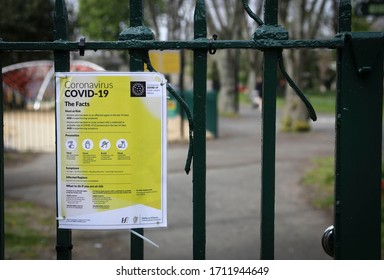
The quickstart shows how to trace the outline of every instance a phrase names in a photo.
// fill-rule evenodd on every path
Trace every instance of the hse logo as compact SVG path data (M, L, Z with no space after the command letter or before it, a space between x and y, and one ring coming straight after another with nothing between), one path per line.
M122 217L121 219L121 223L124 224L129 223L129 217ZM134 216L133 221L133 223L137 223L139 219L139 218L138 216Z
M146 82L144 81L131 81L130 83L131 93L131 97L146 97Z

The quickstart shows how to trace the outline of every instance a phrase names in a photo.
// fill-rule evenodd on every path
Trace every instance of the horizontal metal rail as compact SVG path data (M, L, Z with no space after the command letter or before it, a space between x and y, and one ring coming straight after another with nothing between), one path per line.
M38 42L12 42L0 41L0 51L55 51L59 50L64 51L78 51L80 48L84 50L121 50L134 49L169 50L188 49L195 50L200 49L204 50L215 49L257 49L262 50L280 48L288 49L291 48L327 48L332 49L343 48L345 44L344 36L339 36L329 39L288 40L275 40L271 39L249 40L218 40L202 39L186 41L167 41L145 40L104 41L92 41L86 42L79 46L80 42L68 41Z

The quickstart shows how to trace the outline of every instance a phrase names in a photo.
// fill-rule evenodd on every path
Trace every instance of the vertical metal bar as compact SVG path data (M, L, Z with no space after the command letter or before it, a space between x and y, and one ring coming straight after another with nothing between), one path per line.
M1 102L0 107L0 155L0 211L0 260L5 260L5 203L4 182L4 131L3 127L4 123L3 115L4 113L4 109L3 102ZM4 100L3 93L2 71L0 71L0 96L1 100ZM0 52L0 70L2 70L1 54ZM0 41L2 40L0 37Z
M260 259L274 259L274 244L275 228L274 224L275 214L275 155L276 133L276 100L277 70L278 57L280 50L265 50L264 53L263 93L262 122L262 171L261 210L261 246ZM277 25L278 19L278 0L267 0L265 3L265 14L264 16L266 25Z
M67 12L66 5L64 0L56 0L55 6L54 21L54 40L67 40L68 33L67 29L68 17ZM57 259L62 260L68 259L72 259L72 231L68 229L59 229L58 222L57 223L56 250L57 254ZM64 72L70 70L70 58L69 51L63 51L54 51L54 62L55 72ZM59 180L56 173L56 181ZM57 138L57 131L56 136Z
M130 27L137 27L143 25L143 5L142 0L130 0ZM143 239L132 233L131 234L131 260L144 260L144 243ZM144 65L142 59L142 51L138 50L130 50L130 71L144 71ZM134 230L141 235L144 235L144 229L139 228Z
M349 32L351 31L352 21L352 12L351 1L349 0L340 0L339 3L338 25L338 32Z
M383 65L382 34L374 33L345 33L346 43L344 48L338 50L337 64L338 68L336 119L335 206L334 259L381 259L381 169L382 139ZM350 23L351 9L350 1L340 1L340 9L339 19L341 28L340 32L350 32ZM360 60L367 56L374 59Z
M353 53L349 45L339 51L338 64L339 72L336 120L337 120L336 147L335 221L335 259L381 259L381 234L381 167L382 109L383 56L381 50L370 74L360 76L353 64ZM373 43L368 40L365 48L369 50Z
M183 49L181 50L180 51L180 68L179 83L180 97L184 99L185 98L184 89L184 78L185 58L185 50ZM180 135L182 139L184 136L184 121L185 117L184 114L184 110L181 105L180 107L179 105L179 112L181 121L180 122Z
M194 151L193 170L193 259L205 259L206 233L206 101L207 89L206 85L207 67L207 50L194 50L194 72L193 76L194 80L193 110L194 126L194 138L193 147ZM194 20L194 40L206 39L207 33L206 13L204 0L197 0L195 9Z

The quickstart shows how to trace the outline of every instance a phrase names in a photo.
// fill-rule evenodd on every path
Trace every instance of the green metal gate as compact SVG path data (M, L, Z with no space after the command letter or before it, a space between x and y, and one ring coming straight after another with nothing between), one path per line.
M334 229L327 232L324 243L328 253L336 259L381 259L381 198L382 106L383 61L384 33L359 33L351 32L352 9L350 0L339 0L339 33L333 38L321 40L289 40L287 31L278 24L279 0L265 0L264 21L255 15L248 6L248 0L242 1L248 14L259 25L251 40L215 40L207 38L205 0L196 0L194 23L194 40L186 41L156 41L150 30L143 26L143 5L141 0L130 0L130 27L123 31L117 41L93 42L70 42L67 37L67 14L64 0L56 0L54 42L5 42L0 40L0 52L9 51L52 51L54 55L55 71L69 71L70 52L83 52L87 50L130 50L130 71L143 71L145 62L150 67L147 57L148 50L189 49L194 53L194 73L193 116L190 116L191 132L190 156L186 168L187 172L192 155L193 157L193 259L205 259L206 231L206 105L207 54L216 50L229 48L258 50L264 52L264 80L262 137L269 141L263 141L262 152L261 259L274 259L275 176L276 126L276 91L277 79L276 72L278 67L291 85L306 104L312 119L316 120L315 112L300 90L285 72L281 57L283 50L288 48L337 49L338 78L337 83L336 138ZM57 229L57 259L71 259L72 241L71 230ZM4 160L1 156L0 168L0 259L4 259ZM131 259L144 259L143 240L131 234ZM3 130L0 145L3 156ZM3 125L3 114L1 114L1 125ZM145 234L141 228L138 233Z

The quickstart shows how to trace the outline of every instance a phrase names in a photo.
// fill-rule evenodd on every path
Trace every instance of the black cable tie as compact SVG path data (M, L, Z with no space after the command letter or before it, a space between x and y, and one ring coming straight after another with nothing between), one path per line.
M85 52L85 37L81 37L79 42L78 44L79 54L80 56L84 56Z
M213 34L212 39L210 39L209 48L209 54L213 55L214 54L216 53L216 49L212 47L212 42L216 40L217 40L218 36L217 34Z

